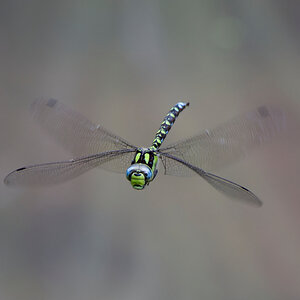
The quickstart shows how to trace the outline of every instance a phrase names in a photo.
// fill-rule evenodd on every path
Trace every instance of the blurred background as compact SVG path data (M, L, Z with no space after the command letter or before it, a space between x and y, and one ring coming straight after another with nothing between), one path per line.
M263 201L264 207L256 208L227 199L197 177L184 178L165 176L161 172L153 183L142 192L134 191L124 176L96 169L65 184L43 189L19 190L6 187L2 182L6 174L16 168L30 164L68 159L70 156L43 134L30 118L29 106L37 97L56 98L134 144L148 147L168 109L180 100L188 99L190 104L177 121L165 144L197 133L206 128L212 128L229 119L262 104L275 102L292 110L296 121L300 110L300 28L300 1L271 0L159 1L130 0L126 1L99 0L75 1L3 0L0 5L0 135L2 142L0 148L0 300L43 299L47 300L108 299L173 299L238 300L242 299L287 300L300 299L300 250L299 133L257 150L243 160L216 173L251 188Z

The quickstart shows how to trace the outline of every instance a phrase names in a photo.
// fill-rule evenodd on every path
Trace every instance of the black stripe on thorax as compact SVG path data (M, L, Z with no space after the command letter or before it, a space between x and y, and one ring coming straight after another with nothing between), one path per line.
M153 166L154 158L155 154L154 152L150 150L138 149L134 158L132 162L132 164L137 163L145 164L149 166L151 169ZM149 159L147 163L147 160L145 158L146 154L148 156L149 154ZM140 155L138 160L136 160L136 158L139 153Z

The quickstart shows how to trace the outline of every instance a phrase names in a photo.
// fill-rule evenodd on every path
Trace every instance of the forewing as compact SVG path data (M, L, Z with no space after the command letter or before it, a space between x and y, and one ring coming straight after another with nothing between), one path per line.
M168 153L179 158L184 161L207 171L217 170L239 159L258 145L270 140L284 130L286 126L285 121L285 115L280 109L270 106L262 106L253 111L242 115L212 130L207 130L200 134L169 146L160 150L161 153ZM167 162L168 167L165 169L165 173L171 175L178 175L182 176L192 174L188 172L184 168L180 168L176 163L171 162Z
M261 206L262 204L261 200L254 194L246 188L238 184L226 179L210 173L206 172L200 168L194 166L189 164L184 161L169 154L162 155L163 159L168 165L172 164L174 168L179 169L185 172L189 171L199 175L207 182L217 190L232 199L236 199L247 203L256 206Z
M32 104L31 109L33 117L46 132L55 139L57 143L76 157L86 156L113 150L126 149L130 149L137 148L123 139L111 133L99 125L97 126L82 115L64 105L57 100L53 99L43 100L45 99L38 99Z
M8 174L4 180L4 184L11 186L38 186L51 185L64 182L74 178L84 173L93 168L100 166L105 166L106 164L117 163L125 157L133 156L133 152L129 150L118 150L116 151L111 151L76 159L68 161L57 162L41 164L20 168Z

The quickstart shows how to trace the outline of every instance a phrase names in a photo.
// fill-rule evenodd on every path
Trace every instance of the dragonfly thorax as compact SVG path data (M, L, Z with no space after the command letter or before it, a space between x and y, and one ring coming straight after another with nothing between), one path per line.
M126 174L126 178L130 181L133 188L140 190L142 189L154 179L157 173L157 168L158 157L156 153L148 148L139 148L136 153L131 166L127 169Z

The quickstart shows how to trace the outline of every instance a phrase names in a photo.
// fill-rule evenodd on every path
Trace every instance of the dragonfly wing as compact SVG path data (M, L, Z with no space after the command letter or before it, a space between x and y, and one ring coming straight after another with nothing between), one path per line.
M120 160L125 155L133 154L133 152L129 150L118 150L98 154L67 161L48 163L34 165L20 168L8 174L4 180L4 184L11 186L36 186L51 185L64 182L74 178L96 167L110 163L116 160Z
M188 169L184 171L189 171L199 175L207 182L217 190L225 195L230 198L240 200L253 205L257 206L261 206L262 204L261 200L254 194L246 188L238 184L226 179L205 171L169 154L164 155L164 161L167 163L166 168L168 168L168 165L172 165L175 169L175 165L179 169Z
M207 130L196 136L189 138L166 147L160 150L160 153L168 153L204 170L217 170L237 160L257 146L271 139L284 131L286 126L285 121L285 115L280 109L270 106L262 106L253 111L242 115L212 130ZM177 164L170 162L165 174L185 176L188 172L183 168L179 168Z
M135 150L128 149L128 152L126 152L121 155L114 157L114 158L107 161L103 161L99 166L100 168L105 170L122 174L126 174L126 171L128 167L130 167L135 155ZM119 150L122 151L124 150Z
M65 149L71 153L76 157L80 157L113 150L126 149L130 149L137 148L123 139L111 133L104 128L100 126L95 125L82 115L64 105L57 100L53 99L43 100L45 99L38 99L32 104L31 109L34 118L42 128L45 131L51 136Z
M163 169L163 171L165 175L182 176L194 176L196 175L195 171L192 170L176 160L170 158L169 156L172 156L168 153L161 153L161 155L159 157L162 163L161 165L160 163L160 169L164 168Z
M216 189L230 198L241 200L253 205L257 206L261 206L262 205L262 201L253 193L248 189L238 184L226 179L213 174L209 173L206 172L202 177L212 186Z

